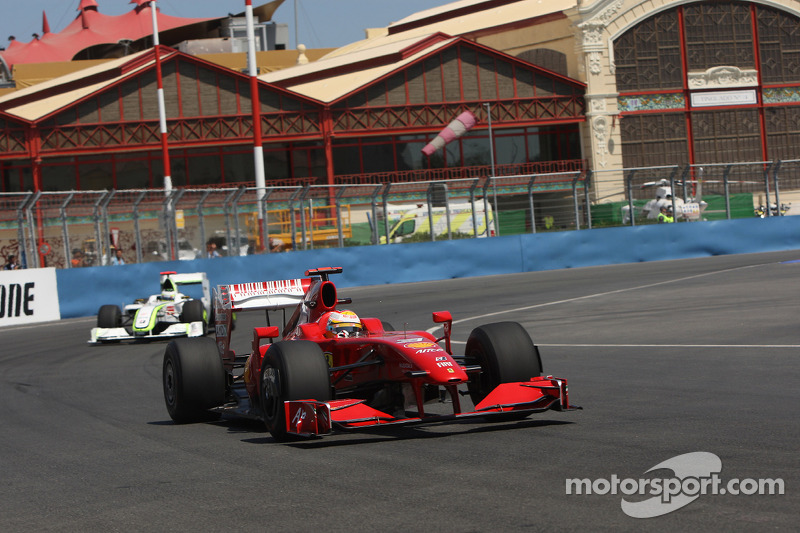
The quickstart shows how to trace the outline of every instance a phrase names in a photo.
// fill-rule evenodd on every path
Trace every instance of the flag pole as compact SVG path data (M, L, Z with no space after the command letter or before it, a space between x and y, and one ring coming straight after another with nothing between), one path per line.
M162 68L160 53L160 45L157 14L157 4L156 0L151 0L150 5L152 18L154 50L156 70L158 106L163 168L163 186L166 197L170 195L172 190L171 168L169 154L168 138ZM175 260L175 247L170 235L168 215L165 219L165 232L170 248L170 256L171 260Z
M250 78L250 86L253 120L253 129L255 180L257 191L259 238L262 248L268 248L269 244L263 241L264 220L266 215L264 211L263 199L265 195L265 170L264 165L260 102L258 79L258 71L256 59L256 53L253 9L252 0L246 0L246 17L248 48L248 71Z
M160 53L159 49L160 45L157 15L157 4L156 0L151 0L150 5L152 17L154 50L157 81L157 88L159 119L163 161L164 181L164 189L166 193L172 190L171 172L168 145L168 135L166 119L165 102L162 69Z

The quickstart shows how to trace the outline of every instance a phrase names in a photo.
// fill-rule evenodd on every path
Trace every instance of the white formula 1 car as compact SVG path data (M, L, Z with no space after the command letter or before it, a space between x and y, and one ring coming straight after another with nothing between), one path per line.
M145 340L175 337L200 337L206 334L209 323L213 323L209 280L204 272L192 273L160 272L161 293L153 295L145 299L139 299L121 309L116 305L104 305L99 308L97 319L97 326L91 330L90 344L128 340ZM192 298L180 292L182 286L197 284L202 285L202 298Z

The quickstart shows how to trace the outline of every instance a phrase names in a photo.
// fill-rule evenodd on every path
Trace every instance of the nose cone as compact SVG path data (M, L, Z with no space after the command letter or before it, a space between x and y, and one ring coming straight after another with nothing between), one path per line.
M442 383L457 383L466 382L468 378L466 374L457 363L456 363L448 356L448 360L436 362L436 366L430 369L430 373L429 375L434 381Z
M442 383L455 383L467 381L467 375L448 353L437 344L433 343L426 343L425 347L414 348L414 357L418 366L423 369L428 370L430 378L434 381Z

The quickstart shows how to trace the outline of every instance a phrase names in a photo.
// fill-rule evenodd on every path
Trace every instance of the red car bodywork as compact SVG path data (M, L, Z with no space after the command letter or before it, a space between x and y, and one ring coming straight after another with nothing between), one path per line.
M378 318L361 318L363 334L349 338L327 337L325 327L328 314L351 300L339 299L336 288L329 276L342 271L332 267L306 271L308 278L221 286L215 291L216 327L216 344L227 378L226 404L211 407L213 411L267 419L266 405L278 398L284 410L280 418L285 427L269 428L273 435L315 436L328 433L335 429L353 429L378 426L425 423L468 417L519 417L546 410L571 410L566 379L529 375L522 380L500 383L485 392L472 410L462 410L458 386L475 384L481 373L489 371L463 356L453 355L450 342L452 318L448 311L433 312L433 322L442 325L443 336L438 338L425 331L394 331ZM330 394L328 398L298 398L278 396L284 376L274 377L278 370L264 368L274 338L285 344L305 341L318 346L327 363ZM231 349L231 334L234 313L252 310L276 310L296 308L281 330L278 326L254 327L251 354L238 357ZM446 398L452 402L452 414L426 413L425 404L433 398ZM378 399L393 396L393 401L383 403ZM404 410L410 405L415 406L413 410Z

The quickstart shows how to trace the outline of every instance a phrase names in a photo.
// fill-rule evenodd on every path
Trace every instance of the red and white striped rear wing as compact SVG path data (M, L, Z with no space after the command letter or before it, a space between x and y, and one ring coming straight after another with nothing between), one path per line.
M214 292L215 308L234 311L248 310L278 310L297 306L302 301L312 282L310 278L223 285L218 286Z

